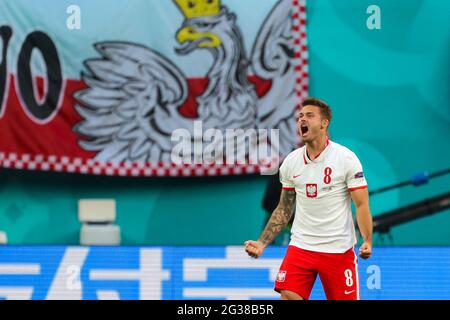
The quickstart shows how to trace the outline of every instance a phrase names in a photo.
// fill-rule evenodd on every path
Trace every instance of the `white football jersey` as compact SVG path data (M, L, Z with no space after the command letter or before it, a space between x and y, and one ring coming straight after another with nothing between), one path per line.
M351 199L349 191L367 187L361 163L355 154L347 148L329 140L326 147L319 156L313 160L309 159L304 146L290 153L283 162L280 168L280 179L284 189L296 191L296 207L295 216L291 232L291 240L290 244L305 250L329 253L344 253L357 243L351 209Z

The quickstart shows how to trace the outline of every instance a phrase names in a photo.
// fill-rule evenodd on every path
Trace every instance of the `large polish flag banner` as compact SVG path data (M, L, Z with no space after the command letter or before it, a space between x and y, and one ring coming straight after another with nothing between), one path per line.
M249 174L261 172L276 159L281 159L300 143L295 123L299 106L308 93L308 60L306 40L306 2L297 0L178 0L158 1L96 0L79 0L75 6L68 1L42 0L38 1L16 0L0 2L0 167L13 169L50 171L104 175L139 176L192 176Z

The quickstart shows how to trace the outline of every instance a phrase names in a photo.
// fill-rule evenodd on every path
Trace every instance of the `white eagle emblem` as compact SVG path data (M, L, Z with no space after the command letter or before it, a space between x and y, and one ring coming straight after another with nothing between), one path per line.
M279 271L277 275L277 280L275 281L280 282L284 282L286 277L286 273L288 272L284 271Z
M280 144L279 151L282 156L290 152L297 142L295 111L298 101L294 87L285 83L295 83L294 46L292 31L292 0L279 0L263 24L248 59L245 49L244 41L237 23L235 14L231 12L217 0L174 0L186 18L175 36L180 46L176 51L180 56L202 49L209 51L215 59L207 74L208 82L205 92L195 98L198 106L196 118L189 118L182 115L178 110L186 101L189 95L186 78L177 66L153 49L138 44L125 42L106 42L96 43L95 48L102 57L85 60L86 72L82 73L82 79L89 88L76 92L75 97L78 102L76 109L83 119L74 130L81 135L79 143L82 148L96 153L95 160L106 162L169 162L172 148L171 133L178 128L192 129L194 121L202 121L204 130L211 128L220 130L231 129L279 129ZM271 81L271 88L263 97L258 97L254 86L247 78L251 74Z
M317 184L308 184L307 183L306 188L307 197L313 198L317 197Z

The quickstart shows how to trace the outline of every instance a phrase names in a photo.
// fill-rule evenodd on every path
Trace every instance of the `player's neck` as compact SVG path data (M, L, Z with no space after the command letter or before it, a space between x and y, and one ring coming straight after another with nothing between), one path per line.
M327 135L323 135L314 140L310 142L306 142L306 148L307 154L310 160L313 160L319 156L323 151L326 147L328 143L328 137Z

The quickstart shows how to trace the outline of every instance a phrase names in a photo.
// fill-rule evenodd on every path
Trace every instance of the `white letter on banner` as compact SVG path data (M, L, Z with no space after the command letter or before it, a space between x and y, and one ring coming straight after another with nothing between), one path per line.
M47 300L82 300L82 285L79 276L79 272L82 268L89 252L89 248L71 247L67 248L47 296Z
M0 276L17 275L22 275L26 276L35 275L40 275L41 271L40 264L31 264L19 263L15 264L7 263L0 263ZM0 286L0 297L3 297L9 300L30 300L32 297L34 288L32 287L16 286L18 287L8 287Z
M81 290L81 283L80 276L81 270L79 266L73 265L67 269L66 273L69 275L67 281L67 286L69 290Z
M230 246L226 248L226 254L225 258L206 258L202 259L198 258L190 258L184 259L183 266L183 281L189 281L208 282L207 278L208 270L213 269L268 269L269 273L269 277L271 282L275 281L282 259L254 259L249 257L241 247ZM183 296L187 298L210 298L214 299L221 298L243 300L254 298L277 298L277 293L271 288L222 288L200 287L196 286L195 288L183 288Z
M118 281L139 281L140 295L140 300L160 300L162 297L162 281L170 280L170 271L162 269L162 249L140 249L140 269L99 269L90 271L90 280L99 280L103 281L107 280ZM108 291L107 295L97 293L99 298L106 297L112 297L112 291Z

